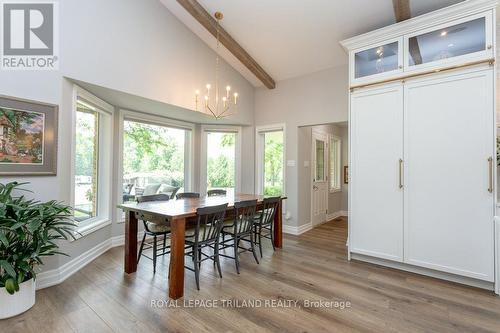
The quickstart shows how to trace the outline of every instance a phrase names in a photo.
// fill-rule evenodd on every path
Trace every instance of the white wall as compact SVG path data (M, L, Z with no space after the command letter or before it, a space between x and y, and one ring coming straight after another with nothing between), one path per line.
M287 210L290 214L290 219L285 221L285 225L298 226L310 222L309 213L309 203L303 193L309 190L299 177L299 168L303 168L299 161L311 157L299 156L299 142L303 142L308 134L298 130L300 126L306 126L348 121L348 66L341 66L301 77L278 82L276 90L268 90L264 88L257 89L255 93L255 126L286 122L287 127L286 150L286 159L295 161L295 167L287 167L286 173L287 191ZM300 154L306 154L301 149Z
M3 95L46 102L60 105L58 149L58 172L56 177L2 177L1 181L28 181L36 199L43 200L53 199L68 202L70 197L71 128L70 124L72 85L66 77L121 91L184 108L194 108L194 90L202 87L214 78L215 53L202 41L182 24L158 0L60 0L60 70L55 72L39 71L5 71L0 74L0 90ZM240 94L238 114L230 119L235 124L254 125L254 89L240 74L222 61L221 66L221 81L230 83ZM62 250L75 257L113 235L111 229L122 230L122 226L113 225L104 228L72 243L64 243ZM253 130L244 128L244 159L253 159ZM246 181L242 189L253 191L253 163L244 164L243 176ZM66 257L56 257L46 262L45 270L59 266L71 259ZM165 116L170 116L166 107Z

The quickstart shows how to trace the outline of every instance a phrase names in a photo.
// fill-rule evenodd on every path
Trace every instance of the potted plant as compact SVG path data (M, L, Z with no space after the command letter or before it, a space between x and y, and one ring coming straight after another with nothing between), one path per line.
M42 257L58 254L64 254L58 251L59 247L57 241L73 238L73 230L75 225L72 219L72 208L55 201L50 201L44 203L28 199L23 196L13 196L13 191L25 191L20 183L12 182L5 184L0 184L0 319L11 317L30 309L35 304L35 286L36 270L38 265L43 265Z

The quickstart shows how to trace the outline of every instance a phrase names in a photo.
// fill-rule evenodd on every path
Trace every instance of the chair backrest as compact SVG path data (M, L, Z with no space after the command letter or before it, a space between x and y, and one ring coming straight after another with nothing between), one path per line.
M270 224L274 222L275 215L278 209L281 199L281 197L268 197L270 198L265 198L263 201L263 208L261 212L260 221L261 224L265 225Z
M158 192L159 193L168 194L172 200L173 199L174 199L176 194L180 188L181 187L177 187L170 185L162 184L159 189Z
M166 194L155 194L153 195L149 195L137 196L136 199L138 203L148 202L159 201L168 201L170 198L170 196ZM143 220L144 227L146 231L151 232L149 228L146 220Z
M207 191L207 195L210 197L215 196L223 196L227 195L227 191L222 189L212 189Z
M166 194L154 194L152 195L146 195L138 196L136 199L138 203L146 202L159 201L168 201L170 198L170 196Z
M225 214L227 209L228 203L222 205L205 207L197 209L197 222L195 232L195 243L209 242L216 241L219 237L222 228L224 224Z
M186 192L182 193L179 193L176 195L177 199L192 198L199 198L200 196L200 194L199 193L191 192Z
M243 234L252 232L255 221L256 208L257 204L257 200L250 200L246 201L236 202L234 206L235 217L234 230L235 235Z

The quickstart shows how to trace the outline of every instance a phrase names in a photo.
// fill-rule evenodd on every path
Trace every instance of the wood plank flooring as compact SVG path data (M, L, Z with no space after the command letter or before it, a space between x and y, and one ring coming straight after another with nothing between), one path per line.
M137 273L129 275L123 274L123 247L112 249L61 284L37 292L37 303L30 311L11 319L0 321L0 332L235 332L500 332L500 298L487 291L360 262L347 262L346 255L347 220L340 217L300 236L285 235L284 248L273 253L270 243L264 248L264 257L258 266L249 252L241 255L241 275L236 274L233 261L222 259L223 279L219 278L210 262L203 263L201 271L201 290L197 292L193 272L186 271L186 289L184 299L177 302L178 308L151 306L152 300L167 300L167 277L168 257L159 260L157 275L152 275L152 261L141 259ZM298 301L298 307L238 307L222 306L222 300L240 301L239 305L256 299L263 301ZM305 307L307 301L350 302L350 308ZM192 307L194 300L201 301L219 300L218 308Z

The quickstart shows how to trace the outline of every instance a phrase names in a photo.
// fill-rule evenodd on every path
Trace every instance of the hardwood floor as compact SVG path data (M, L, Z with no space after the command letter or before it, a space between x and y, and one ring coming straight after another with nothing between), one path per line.
M123 274L123 246L110 250L60 285L38 291L36 306L22 315L0 322L0 332L206 332L458 332L500 332L500 298L490 292L418 275L359 262L346 261L346 247L347 223L344 217L320 226L300 236L285 235L284 248L273 253L269 242L264 250L264 257L258 266L249 252L241 255L241 275L235 274L234 261L222 260L223 279L219 278L211 263L203 263L201 271L201 290L197 292L193 272L186 271L185 298L177 302L178 308L151 306L152 300L167 300L167 277L168 257L159 260L158 273L153 276L151 261L141 259L137 273L129 275ZM301 307L277 308L255 307L222 307L222 300L237 300L241 302L255 299L285 301L296 300ZM351 306L346 308L304 307L308 300L350 302ZM190 307L194 301L220 300L217 308Z

